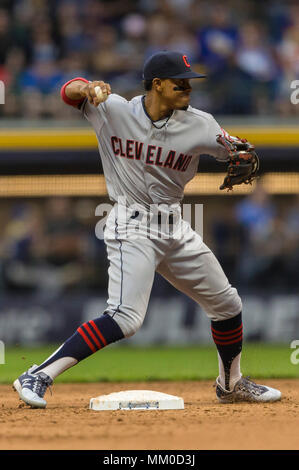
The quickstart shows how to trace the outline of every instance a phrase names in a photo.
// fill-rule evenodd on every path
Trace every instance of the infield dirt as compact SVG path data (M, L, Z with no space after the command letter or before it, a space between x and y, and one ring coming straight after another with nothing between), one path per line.
M9 385L0 385L0 449L71 449L103 449L107 450L142 449L146 450L203 449L299 449L299 380L258 380L281 390L283 395L281 402L270 404L234 404L228 405L218 404L212 382L159 382L133 383L57 384L53 386L52 396L47 392L48 407L43 410L28 408L19 401L18 396ZM185 410L169 411L106 411L102 412L89 410L89 399L103 394L125 390L137 389L159 391L183 397L185 404Z

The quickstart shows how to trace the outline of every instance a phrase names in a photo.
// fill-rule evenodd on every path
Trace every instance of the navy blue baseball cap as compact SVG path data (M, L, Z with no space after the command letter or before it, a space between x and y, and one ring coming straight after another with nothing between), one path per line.
M145 62L143 70L143 80L150 80L156 78L174 78L181 79L185 78L189 79L196 78L204 78L205 75L196 73L191 70L191 66L186 55L178 52L162 51L153 55Z

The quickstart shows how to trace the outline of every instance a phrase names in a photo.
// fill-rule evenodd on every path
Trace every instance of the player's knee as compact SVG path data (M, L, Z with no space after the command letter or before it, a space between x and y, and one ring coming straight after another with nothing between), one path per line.
M231 287L229 291L224 298L221 303L221 306L222 316L228 319L237 315L242 311L242 302L240 297L236 289L232 287Z
M205 309L209 317L213 320L223 320L231 318L239 314L242 310L242 302L240 297L236 289L230 286L230 287L220 294L209 299L204 306Z
M136 313L134 315L133 313L129 315L128 312L124 312L123 310L119 309L120 310L115 313L115 312L112 313L108 312L117 323L121 329L123 333L125 338L131 337L132 336L139 330L143 323L144 317L142 317Z
M135 321L137 322L127 323L121 327L124 333L125 338L128 338L134 335L140 328L142 324L142 322L139 322Z
M234 293L229 301L229 309L228 307L229 316L233 317L240 313L242 310L242 302L240 297L236 289Z
M143 323L143 319L139 318L134 318L136 319L131 319L131 321L129 322L127 322L126 326L125 337L128 337L126 338L133 336L141 327Z

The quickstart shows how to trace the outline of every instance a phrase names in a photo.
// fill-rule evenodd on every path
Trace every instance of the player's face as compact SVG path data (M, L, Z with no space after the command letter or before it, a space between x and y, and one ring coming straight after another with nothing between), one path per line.
M192 89L189 79L164 79L161 84L162 86L162 92L161 96L166 103L173 109L187 109L190 100L190 96Z

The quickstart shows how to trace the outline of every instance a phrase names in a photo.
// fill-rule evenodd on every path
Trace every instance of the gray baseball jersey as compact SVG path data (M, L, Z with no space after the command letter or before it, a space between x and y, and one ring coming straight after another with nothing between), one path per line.
M82 107L82 111L95 130L96 134L109 196L116 203L118 196L125 196L129 204L136 202L146 206L150 204L171 204L179 202L183 197L184 187L194 176L198 168L200 154L209 154L222 161L227 159L227 151L216 142L216 136L224 132L212 116L189 106L187 111L181 111L175 110L170 118L157 121L153 125L145 109L142 95L135 97L129 102L124 98L116 94L111 94L106 101L102 103L96 108L86 100Z
M180 203L184 194L184 186L196 175L200 154L209 154L221 161L227 160L228 156L225 149L216 142L216 135L225 132L210 114L200 111L189 106L187 110L175 110L170 117L153 123L147 114L142 96L138 96L129 101L116 94L111 94L105 102L95 107L85 99L80 110L92 125L96 133L109 196L115 204L108 217L104 237L110 264L108 272L109 276L107 311L118 323L126 338L134 334L141 325L146 313L155 272L159 272L172 284L200 304L211 319L216 321L236 316L242 310L241 301L235 288L230 285L219 263L211 251L203 242L201 237L181 218ZM147 221L143 219L143 213L151 212L151 206L160 204L169 206L179 221L176 226L184 227L179 237L172 237L164 239L146 236ZM125 198L125 205L136 205L140 208L139 223L144 228L136 239L127 235L134 232L134 226L130 224L132 218L130 213L125 221L126 233L122 232L119 214L120 198Z

